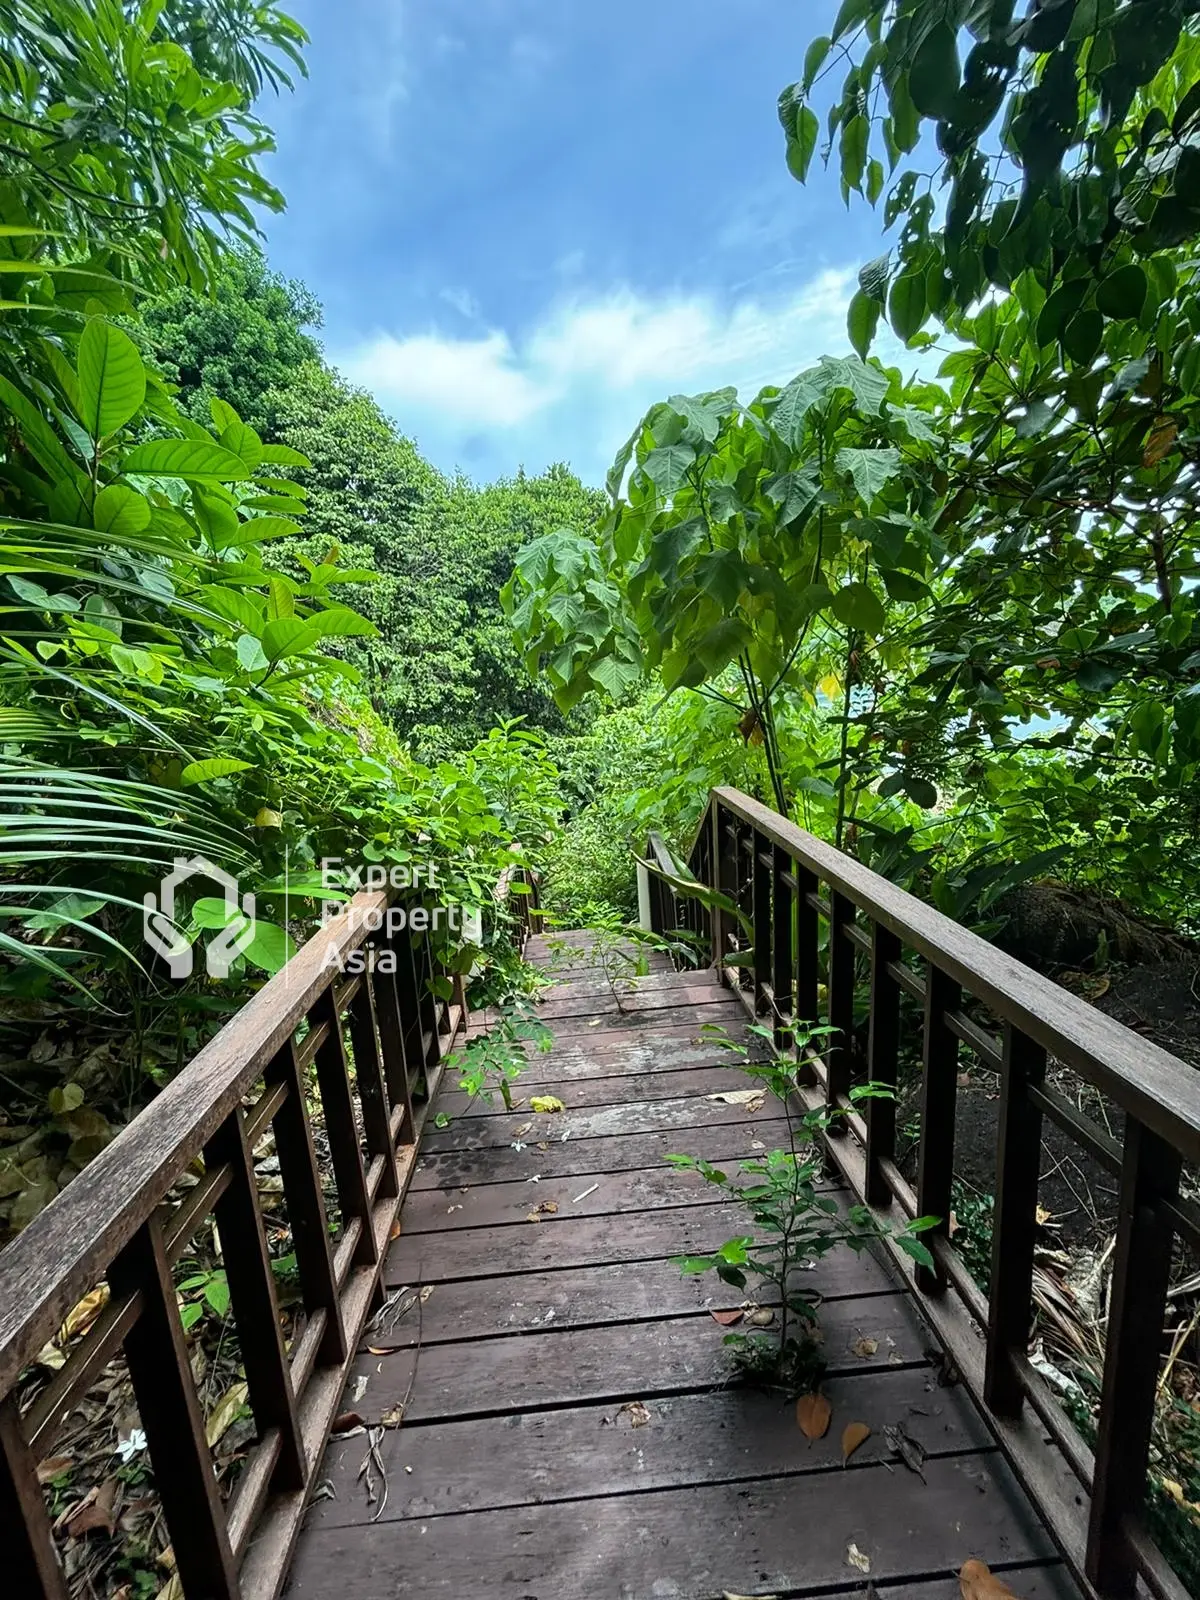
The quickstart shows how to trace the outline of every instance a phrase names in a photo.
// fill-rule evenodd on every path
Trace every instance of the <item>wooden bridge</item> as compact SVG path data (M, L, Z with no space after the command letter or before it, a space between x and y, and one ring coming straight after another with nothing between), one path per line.
M70 1409L120 1350L128 1361L185 1600L352 1595L358 1600L431 1595L503 1600L876 1594L899 1600L950 1600L965 1560L983 1561L1022 1599L1186 1593L1147 1534L1142 1514L1172 1248L1200 1238L1179 1174L1200 1156L1200 1092L1189 1068L743 795L720 790L698 835L690 871L722 893L709 909L685 894L665 852L651 883L651 920L707 943L708 967L676 972L662 956L629 995L590 966L587 936L542 999L555 1044L518 1081L514 1110L468 1103L441 1066L454 1040L487 1023L433 996L428 947L400 938L397 974L338 980L328 961L370 941L378 897L321 933L0 1258L0 1525L20 1600L68 1594L37 1470ZM717 1192L663 1162L675 1150L732 1163L784 1142L772 1111L722 1097L746 1083L700 1036L701 1024L793 1017L833 1024L835 1048L797 1061L797 1100L843 1108L843 1134L827 1140L831 1194L864 1199L883 1217L937 1215L931 1271L890 1252L829 1258L816 1270L832 1426L811 1442L779 1396L730 1386L721 1321L741 1299L709 1277L682 1277L667 1257L714 1248L745 1225ZM1102 1401L1094 1453L1076 1433L1028 1355L1042 1118L1054 1119L1121 1183ZM219 1225L257 1437L230 1498L217 1490L170 1273L189 1237L211 1212ZM999 1071L995 1261L986 1298L961 1263L948 1230L959 1047ZM289 1345L283 1338L254 1177L253 1151L273 1131L304 1297L304 1316ZM848 1100L855 1080L896 1084L902 1051L917 1046L922 1068L920 1154L914 1186L897 1165L894 1100L873 1097L861 1117ZM29 1384L28 1365L71 1308L102 1277L112 1293L104 1314L49 1384ZM1087 1120L1047 1073L1076 1071L1118 1108L1119 1138ZM317 1094L337 1193L327 1215L306 1103ZM841 1434L850 1421L872 1430L846 1463ZM203 1178L181 1193L179 1177L202 1154ZM539 1092L560 1097L563 1111L532 1111ZM549 960L546 939L531 939L529 959Z

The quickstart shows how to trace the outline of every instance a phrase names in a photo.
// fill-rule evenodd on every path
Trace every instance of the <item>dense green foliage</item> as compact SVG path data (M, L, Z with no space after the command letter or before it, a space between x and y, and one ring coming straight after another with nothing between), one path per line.
M952 914L982 914L1021 871L1049 869L1120 894L1175 921L1194 919L1200 738L1200 628L1196 613L1195 485L1200 426L1200 309L1194 256L1197 40L1189 6L1064 0L1014 21L1012 4L846 1L831 40L814 41L802 80L780 98L791 169L803 180L820 139L809 92L832 61L851 65L828 128L847 194L861 188L900 232L895 252L866 266L848 318L858 355L821 364L743 404L732 391L670 398L648 412L612 466L609 511L597 528L552 534L522 551L507 599L523 649L568 706L595 690L619 699L641 685L703 696L728 707L727 772L739 763L734 734L761 751L763 792L894 876L924 884ZM906 380L867 355L882 310L915 350L933 349L935 316L944 337L936 381ZM920 179L901 165L926 120L936 124L937 151L920 146ZM944 227L936 227L938 181L950 187Z
M189 415L204 422L210 395L221 394L269 441L288 445L308 458L296 479L310 491L302 541L284 548L314 558L335 542L348 566L376 571L379 580L357 602L378 630L371 639L350 647L347 656L363 668L372 704L423 753L436 758L467 748L495 723L523 715L536 725L556 729L563 722L550 696L523 673L497 598L521 545L547 530L594 518L603 502L563 466L481 487L460 476L449 479L426 463L368 394L351 386L326 364L308 329L320 328L321 310L303 286L281 279L256 253L243 251L222 268L212 296L181 288L147 308L144 321L153 334L152 351Z
M318 320L312 300L227 243L252 225L247 203L278 204L253 163L270 141L250 111L251 96L304 35L273 6L227 12L189 5L57 4L43 30L23 3L0 10L0 111L10 126L0 182L0 267L9 299L0 311L0 773L7 823L0 859L0 981L8 1138L0 1155L0 1230L21 1227L260 980L278 969L331 895L318 863L437 865L442 904L482 906L507 862L535 860L559 811L556 773L537 738L506 724L454 766L423 767L370 702L382 665L361 644L403 654L403 629L422 606L420 552L454 494L368 402L327 371L304 327ZM156 924L177 950L225 944L233 982L209 981L197 960L186 982L174 983L142 939L143 900L177 858L198 855L233 875L259 902L253 930L200 878ZM447 959L459 970L488 956L445 932ZM461 747L492 724L489 707L461 726ZM119 127L105 120L116 103L127 109Z

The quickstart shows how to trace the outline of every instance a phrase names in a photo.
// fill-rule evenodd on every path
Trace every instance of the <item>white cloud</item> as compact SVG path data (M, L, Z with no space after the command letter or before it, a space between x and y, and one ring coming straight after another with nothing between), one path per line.
M854 286L854 271L827 270L788 293L723 302L717 295L644 295L629 289L560 301L518 340L498 328L481 337L458 338L433 330L411 336L382 332L342 355L338 363L350 379L367 387L444 468L464 463L477 476L514 470L521 462L534 471L552 460L567 459L585 477L597 482L618 445L647 406L669 394L734 384L746 400L767 383L782 383L825 353L840 354L848 349L844 312ZM457 290L442 295L457 307Z
M466 288L450 286L439 290L439 298L449 305L465 318L473 320L478 318L480 311L479 302Z

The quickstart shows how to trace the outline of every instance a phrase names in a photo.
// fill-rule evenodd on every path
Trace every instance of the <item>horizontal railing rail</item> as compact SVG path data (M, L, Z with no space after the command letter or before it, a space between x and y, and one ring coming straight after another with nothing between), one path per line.
M6 1577L22 1600L65 1600L67 1588L38 1474L66 1420L110 1361L124 1355L183 1592L188 1600L270 1600L277 1594L363 1326L379 1298L383 1259L446 1053L464 1022L461 984L450 1003L436 998L430 940L388 927L384 894L362 893L320 930L0 1255L0 1509ZM209 1218L215 1219L256 1436L228 1501L221 1499L171 1272ZM304 1309L292 1340L285 1343L254 1163L254 1148L272 1135ZM102 1282L109 1288L104 1310L47 1383L30 1385L28 1368L73 1308ZM310 1100L317 1109L331 1173L323 1174L315 1153ZM336 1217L326 1210L326 1189L336 1201Z
M738 790L715 789L689 862L696 879L721 895L708 914L715 963L755 1017L772 1022L781 1046L823 1023L835 1029L827 1048L798 1051L797 1093L807 1106L824 1105L844 1113L827 1138L827 1153L860 1198L885 1218L890 1209L940 1220L924 1237L935 1259L932 1271L891 1252L922 1298L925 1313L996 1430L999 1441L1049 1525L1086 1594L1124 1600L1145 1588L1162 1600L1183 1600L1185 1590L1147 1533L1143 1514L1174 1241L1200 1244L1200 1210L1179 1192L1183 1163L1200 1161L1200 1077L1193 1068ZM1090 1451L1029 1359L1043 1120L1054 1122L1119 1179L1119 1199L1097 1441ZM959 1052L963 1044L1000 1075L991 1290L985 1295L967 1270L950 1237ZM897 1088L902 1049L919 1039L922 1078L916 1182L910 1185L898 1165L895 1096L869 1097L855 1110L850 1092L856 1080ZM1051 1064L1069 1068L1124 1114L1120 1139L1092 1120L1047 1080ZM865 1046L854 1029L859 962L868 973ZM672 910L665 881L657 886L663 916Z

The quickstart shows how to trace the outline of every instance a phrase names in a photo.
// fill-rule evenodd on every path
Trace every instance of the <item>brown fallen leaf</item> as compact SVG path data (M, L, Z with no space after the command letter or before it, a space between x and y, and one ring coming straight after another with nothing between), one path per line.
M65 1525L70 1538L79 1538L90 1532L102 1530L111 1538L115 1531L116 1522L114 1508L118 1485L116 1478L110 1478L92 1491L69 1516Z
M832 1414L831 1404L823 1395L814 1392L800 1397L796 1404L796 1414L797 1422L803 1433L811 1440L822 1439L828 1430Z
M1013 1591L991 1572L986 1564L976 1559L970 1559L963 1564L959 1574L960 1589L963 1600L1018 1600Z
M842 1436L843 1466L871 1434L871 1429L867 1424L860 1422L850 1422L844 1430Z
M331 1434L343 1434L353 1429L366 1426L365 1419L358 1413L354 1411L349 1411L340 1414L335 1418L331 1428Z
M406 1402L400 1401L391 1407L382 1414L380 1420L382 1426L386 1428L397 1428L401 1426L406 1408Z
M734 1326L741 1321L745 1312L739 1308L712 1310L710 1314L715 1322L724 1327Z
M527 1216L526 1220L530 1222L539 1222L542 1215L551 1215L557 1213L559 1208L557 1202L549 1199L538 1204Z
M61 1456L47 1458L40 1462L37 1469L38 1483L44 1486L50 1483L57 1477L71 1468L74 1464L73 1458L68 1456Z
M877 1340L863 1335L850 1346L852 1354L861 1359L867 1359L875 1355L879 1348Z
M621 1415L628 1415L632 1427L636 1428L647 1425L651 1420L651 1412L640 1400L626 1403L619 1408L617 1414L618 1419Z
M398 1217L392 1225L389 1236L390 1241L394 1241L400 1237L402 1232L402 1227L400 1219Z
M750 1324L757 1327L764 1327L772 1325L775 1320L775 1312L769 1307L755 1307L746 1313L746 1321Z

